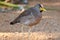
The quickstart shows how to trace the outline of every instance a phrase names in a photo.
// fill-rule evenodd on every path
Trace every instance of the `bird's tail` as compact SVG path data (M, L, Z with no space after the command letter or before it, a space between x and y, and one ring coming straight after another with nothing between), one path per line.
M11 20L10 25L13 25L17 23L20 23L20 18L21 16L20 15L12 21Z
M13 25L20 22L21 21L16 20L12 20L14 21L10 22L10 25Z
M11 24L9 25L13 25L17 23L13 21L9 23Z

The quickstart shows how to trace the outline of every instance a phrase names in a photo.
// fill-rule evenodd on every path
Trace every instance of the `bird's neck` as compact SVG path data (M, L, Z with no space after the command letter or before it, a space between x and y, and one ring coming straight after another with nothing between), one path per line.
M40 8L37 6L34 7L39 10Z

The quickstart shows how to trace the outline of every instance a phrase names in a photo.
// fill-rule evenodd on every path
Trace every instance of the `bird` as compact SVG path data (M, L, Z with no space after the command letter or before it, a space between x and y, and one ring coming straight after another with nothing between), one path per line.
M29 26L31 28L28 30L29 34L33 26L37 25L41 20L42 18L42 12L46 11L46 10L43 6L42 4L37 4L35 5L34 6L29 8L30 9L27 9L23 12L17 17L12 21L11 20L10 25L15 25L16 23L20 23L24 25Z

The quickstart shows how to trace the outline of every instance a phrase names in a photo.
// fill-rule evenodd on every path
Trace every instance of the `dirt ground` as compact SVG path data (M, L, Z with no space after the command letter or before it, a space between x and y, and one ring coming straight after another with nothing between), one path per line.
M42 19L39 24L38 24L32 28L31 33L29 37L30 37L30 40L60 40L60 12L57 10L47 10L47 11L42 13ZM23 39L24 38L24 40L29 40L28 39L28 33L29 27L21 24L20 23L15 25L10 25L9 23L17 17L20 13L13 12L5 13L1 13L0 11L0 40L23 40ZM24 36L23 35L21 31L21 27L24 27ZM58 6L54 6L50 8L54 8L55 7L55 9L59 9L59 6ZM48 7L49 7L49 6L48 5ZM23 37L23 38L22 38L22 37Z

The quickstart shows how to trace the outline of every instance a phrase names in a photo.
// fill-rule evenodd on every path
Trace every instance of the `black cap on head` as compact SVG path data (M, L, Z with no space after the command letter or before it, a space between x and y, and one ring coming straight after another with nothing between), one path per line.
M38 7L43 7L43 5L41 4L36 4L40 6Z

